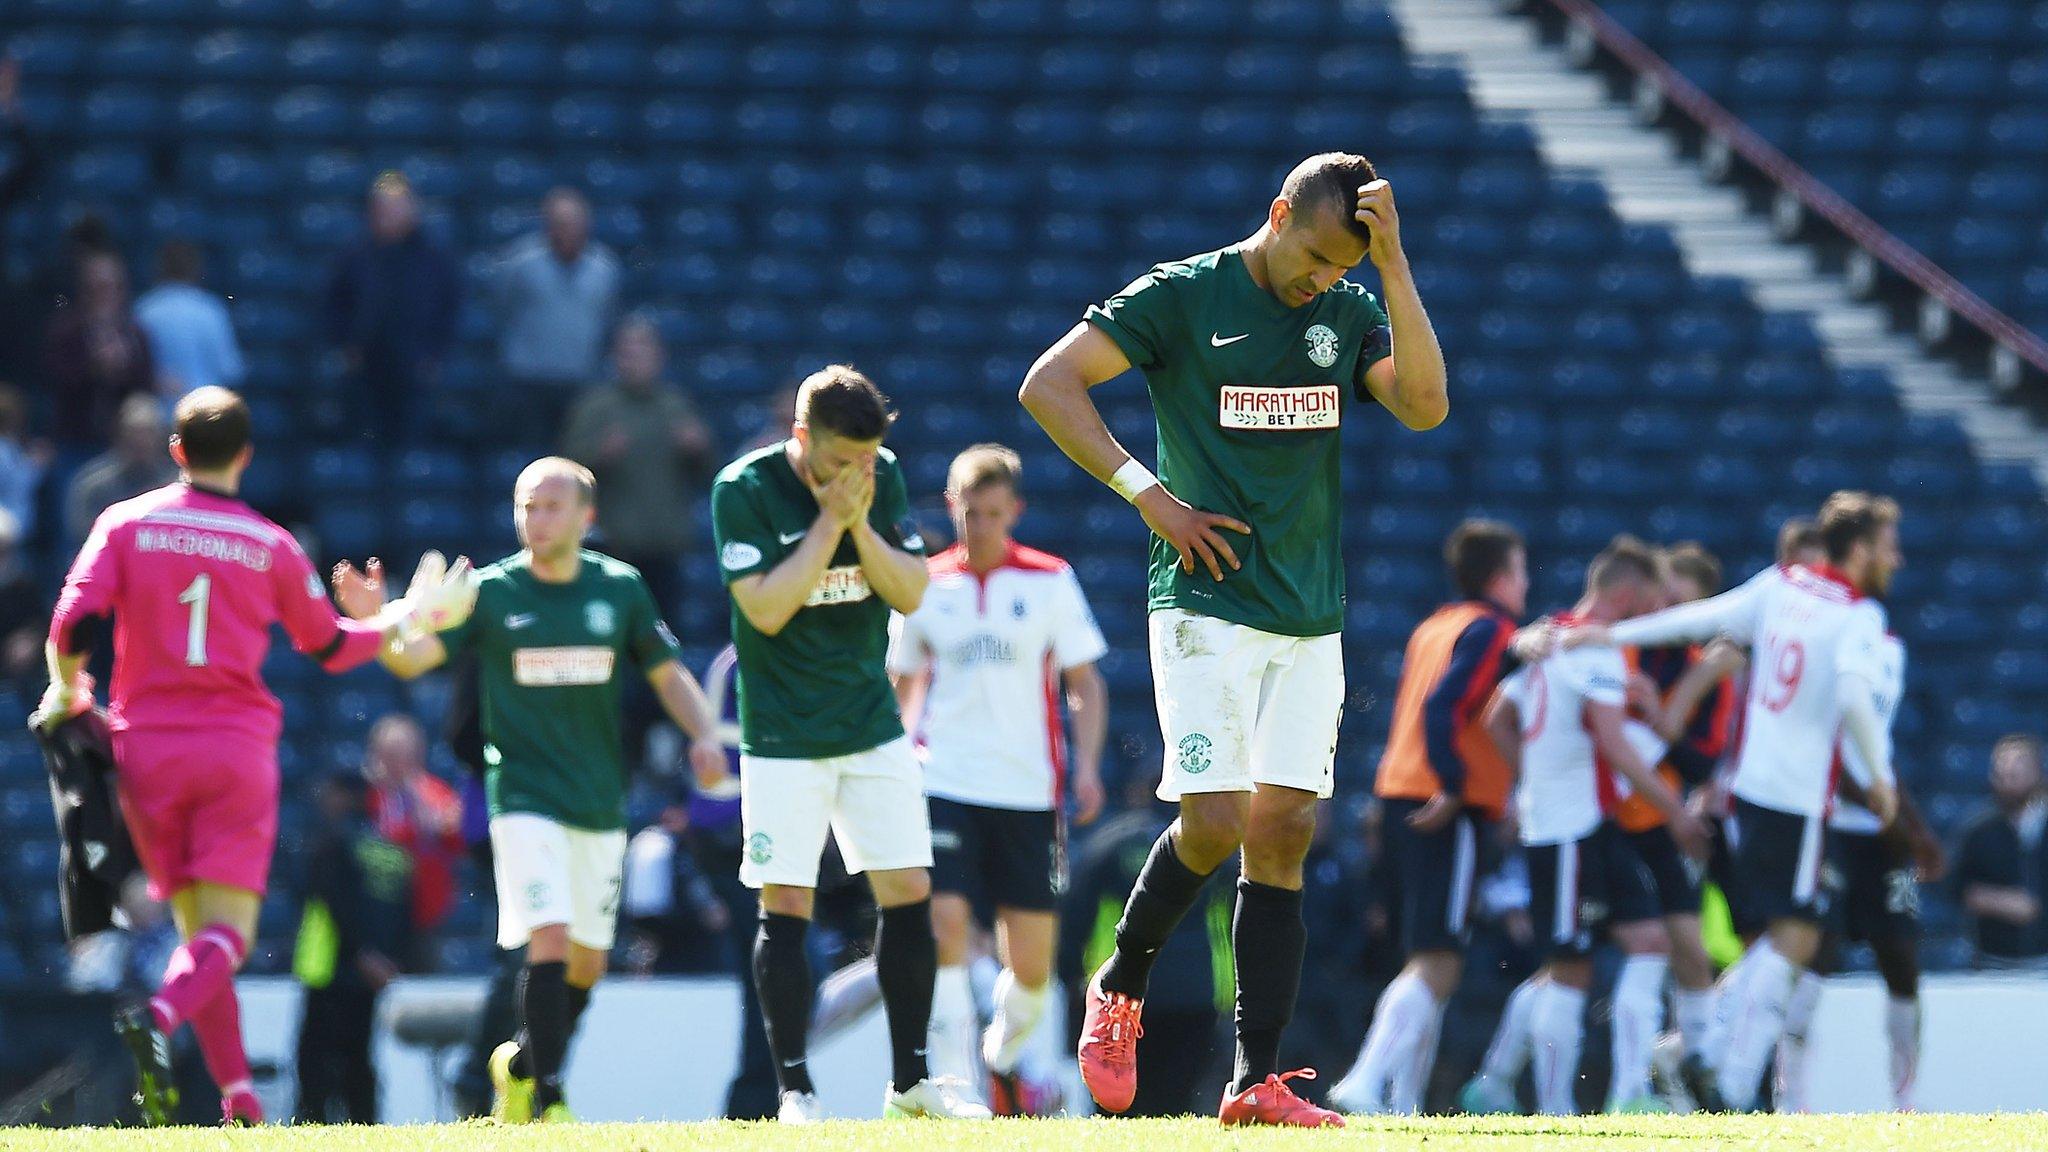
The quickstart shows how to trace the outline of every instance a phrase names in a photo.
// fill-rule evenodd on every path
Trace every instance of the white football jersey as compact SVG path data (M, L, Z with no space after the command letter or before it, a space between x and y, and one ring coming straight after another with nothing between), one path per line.
M1895 718L1903 696L1906 656L1903 644L1895 635L1887 634L1883 640L1879 662L1879 680L1874 686L1874 706L1885 728L1887 741L1891 738ZM1883 825L1871 811L1861 805L1839 798L1830 817L1830 827L1837 830L1874 836L1883 830ZM1839 751L1844 763L1844 770L1859 769L1856 776L1868 776L1868 771L1854 742L1844 736L1839 743Z
M1753 650L1742 740L1732 787L1735 797L1784 813L1820 817L1831 807L1843 717L1837 682L1846 673L1875 686L1882 684L1881 655L1886 630L1884 611L1831 570L1792 566L1767 570L1740 587L1718 596L1655 613L1614 626L1615 641L1625 645L1655 645L1728 636Z
M1516 799L1521 841L1528 845L1553 845L1579 840L1590 834L1622 798L1613 772L1600 758L1585 715L1587 704L1625 705L1627 668L1620 650L1613 648L1583 648L1559 653L1518 670L1502 687L1516 707L1522 740Z
M916 613L893 619L888 669L899 676L927 671L932 674L914 736L924 755L927 794L979 806L1019 810L1049 810L1057 806L1065 772L1065 748L1060 708L1062 672L1105 656L1108 648L1070 566L1052 555L1015 545L1002 566L980 577L968 568L964 546L956 545L929 559L931 582Z

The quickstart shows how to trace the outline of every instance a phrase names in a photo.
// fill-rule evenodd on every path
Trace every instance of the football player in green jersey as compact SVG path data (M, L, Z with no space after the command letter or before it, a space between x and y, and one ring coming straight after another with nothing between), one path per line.
M799 387L790 438L743 455L718 473L710 498L720 571L731 593L741 739L741 807L746 843L740 879L762 892L753 970L780 1090L779 1119L803 1123L823 1117L806 1062L813 989L804 945L828 829L851 872L866 872L881 914L874 959L891 1037L892 1073L884 1104L887 1115L980 1118L990 1113L950 1079L932 1077L925 1052L938 961L930 913L932 846L921 768L904 730L886 666L890 612L913 613L930 581L899 465L881 442L894 419L885 396L864 374L835 364L814 373Z
M1343 588L1339 430L1344 409L1376 402L1412 430L1434 428L1448 415L1445 366L1403 250L1392 190L1363 157L1333 152L1308 158L1289 173L1260 230L1233 247L1158 266L1088 314L1029 369L1019 399L1069 457L1136 505L1151 531L1148 628L1167 762L1158 795L1181 803L1178 819L1158 841L1124 909L1114 953L1089 985L1079 1061L1092 1095L1106 1111L1124 1111L1136 1090L1135 1040L1152 959L1215 868L1241 848L1244 868L1233 929L1237 982L1235 1078L1219 1108L1224 1123L1341 1126L1341 1116L1298 1099L1277 1067L1278 1039L1295 1006L1304 948L1300 887L1318 799L1331 795L1334 751L1344 697L1341 643ZM1158 425L1158 475L1131 457L1109 432L1088 391L1134 367L1144 373ZM1368 257L1379 274L1386 301L1342 277Z
M510 1122L571 1120L561 1087L567 1048L614 940L625 849L625 798L628 775L621 749L619 664L629 659L638 667L671 717L692 739L688 757L700 787L715 787L728 777L726 754L701 688L678 658L677 646L637 569L581 546L595 519L595 482L586 467L552 456L529 464L514 485L514 519L523 550L480 571L476 607L465 622L436 636L388 642L380 659L393 673L409 679L442 664L453 650L473 649L478 657L479 698L500 918L499 946L528 948L520 989L521 1037L500 1047L490 1061L497 1117ZM335 571L336 596L351 615L372 613L383 603L382 572L374 559L367 575L346 562Z

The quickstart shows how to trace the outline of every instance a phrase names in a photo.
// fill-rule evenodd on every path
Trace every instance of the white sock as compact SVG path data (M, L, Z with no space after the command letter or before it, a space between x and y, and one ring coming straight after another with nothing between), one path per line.
M1784 1027L1776 1052L1777 1111L1783 1113L1806 1113L1809 1109L1809 1080L1806 1061L1807 1039L1824 984L1820 976L1809 971L1799 974L1786 1010Z
M1752 947L1744 963L1751 969L1740 986L1740 995L1728 1017L1730 1022L1724 1057L1718 1069L1719 1089L1726 1105L1735 1112L1754 1109L1764 1071L1773 1058L1784 1025L1786 1013L1800 969L1774 950L1768 940L1761 940Z
M1496 1032L1480 1066L1481 1075L1511 1087L1517 1082L1531 1055L1531 1022L1533 1009L1541 990L1549 982L1540 974L1525 981L1515 989L1508 1000Z
M1743 958L1724 972L1715 986L1711 1024L1699 1049L1710 1067L1718 1068L1725 1058L1727 1042L1732 1022L1742 995L1742 990L1752 970L1746 953Z
M979 1028L969 970L963 965L949 965L938 968L934 988L933 1007L929 1029L929 1066L933 1077L958 1077L971 1087L981 1081L976 1071L975 1040Z
M1576 1113L1575 1087L1584 1031L1585 992L1549 980L1538 991L1531 1013L1531 1040L1538 1110L1549 1115L1571 1115Z
M1612 1067L1607 1105L1610 1112L1651 1095L1650 1075L1652 1054L1664 1017L1663 987L1670 965L1665 955L1629 955L1622 965L1613 994L1611 1037Z
M989 1071L1007 1075L1016 1068L1033 1033L1044 1014L1049 990L1044 986L1029 988L1020 983L1006 967L996 978L993 992L994 1006L993 1019L984 1036L982 1054Z
M1401 1115L1415 1115L1420 1113L1436 1055L1446 1003L1435 1000L1433 994L1430 999L1430 1011L1423 1033L1412 1046L1411 1059L1395 1068L1387 1098L1389 1112Z
M1917 998L1887 997L1886 1028L1890 1044L1890 1064L1895 1107L1900 1111L1912 1111L1914 1090L1920 1053L1922 1014L1920 1002Z
M1404 971L1384 991L1356 1063L1340 1084L1346 1105L1359 1112L1384 1112L1388 1106L1388 1087L1400 1068L1413 1063L1415 1046L1420 1043L1436 1009L1435 998L1419 976Z
M821 1049L840 1034L880 1008L882 995L874 959L870 957L855 962L832 974L821 983L816 997L812 1019L810 1043L813 1050Z
M1707 1052L1713 1025L1715 993L1711 987L1703 989L1688 989L1680 987L1674 990L1674 1003L1677 1027L1686 1056L1701 1055Z

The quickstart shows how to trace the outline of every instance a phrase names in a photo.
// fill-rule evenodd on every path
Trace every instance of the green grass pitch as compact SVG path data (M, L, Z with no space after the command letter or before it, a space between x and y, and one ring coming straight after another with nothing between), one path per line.
M1008 1120L989 1122L836 1122L802 1129L767 1123L614 1124L509 1128L484 1124L390 1127L278 1127L229 1132L208 1129L114 1130L0 1129L0 1149L9 1152L421 1152L929 1152L1239 1152L1258 1149L1353 1150L1376 1152L1823 1152L2023 1152L2048 1149L2048 1112L1998 1116L1942 1115L1512 1118L1354 1118L1347 1130L1314 1132L1220 1128L1213 1120Z

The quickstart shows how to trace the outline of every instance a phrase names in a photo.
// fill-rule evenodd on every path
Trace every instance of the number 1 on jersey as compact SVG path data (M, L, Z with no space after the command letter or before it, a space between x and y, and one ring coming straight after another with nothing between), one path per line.
M179 596L177 602L191 606L188 628L185 662L188 667L202 667L207 665L206 639L211 580L210 574L201 573Z

